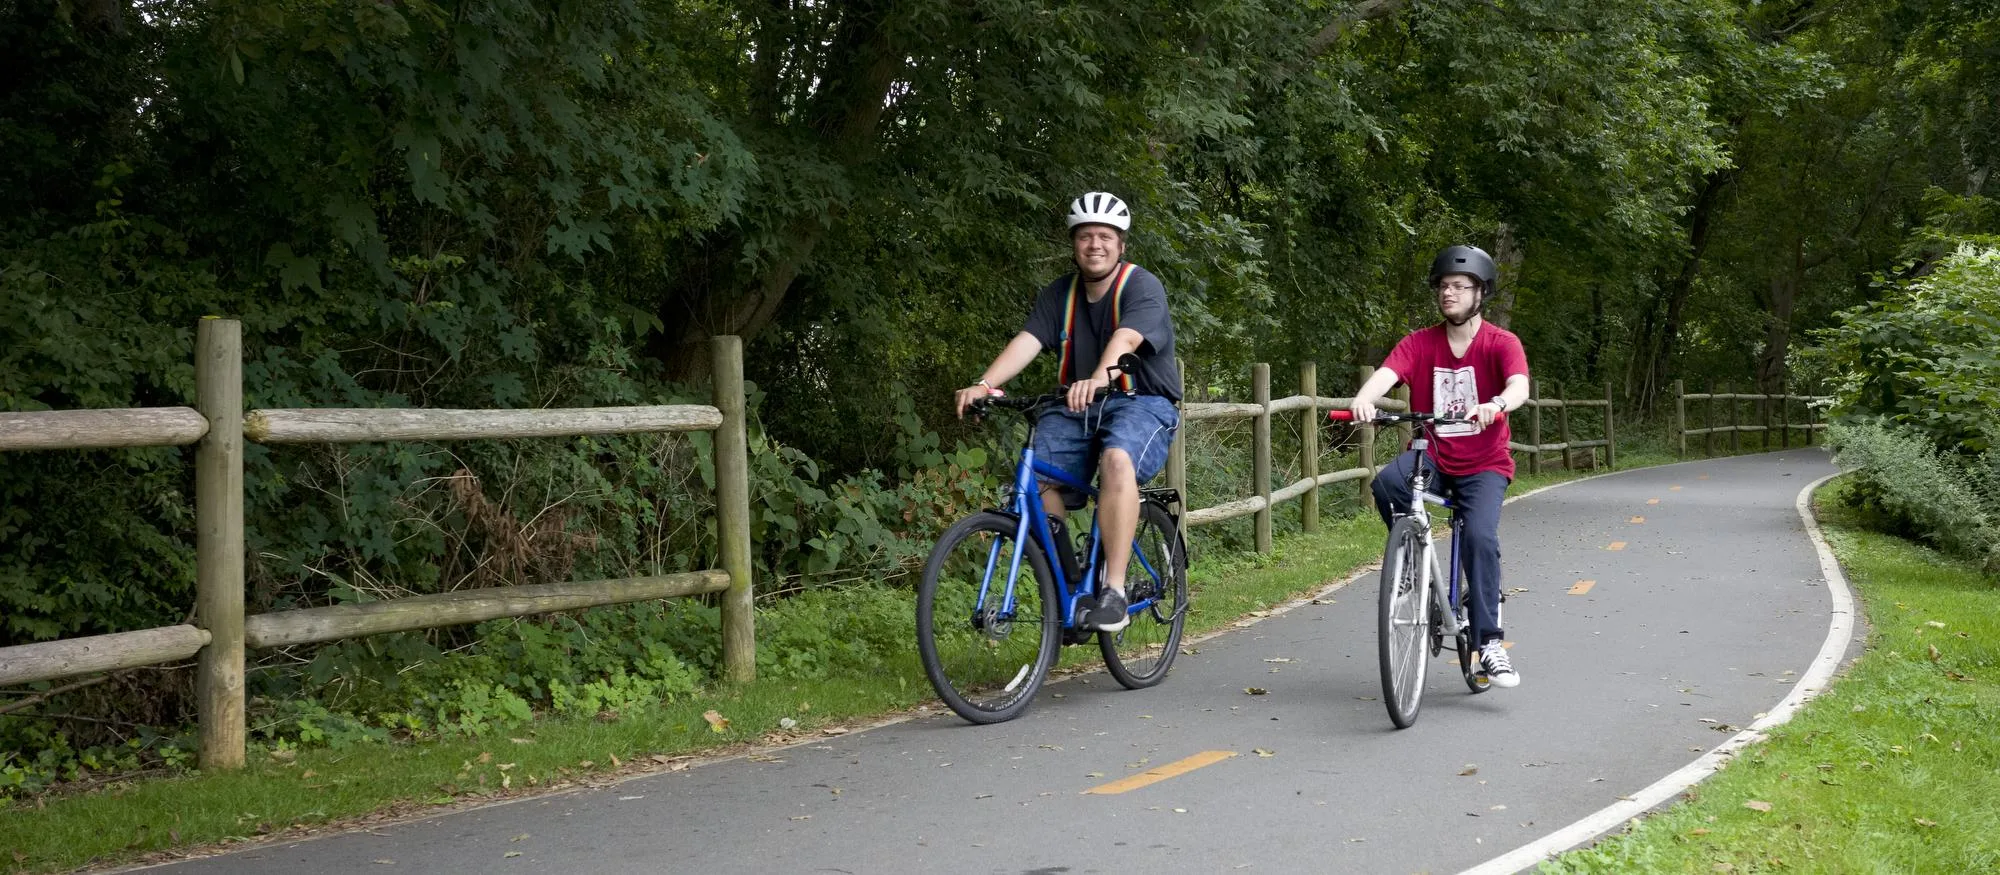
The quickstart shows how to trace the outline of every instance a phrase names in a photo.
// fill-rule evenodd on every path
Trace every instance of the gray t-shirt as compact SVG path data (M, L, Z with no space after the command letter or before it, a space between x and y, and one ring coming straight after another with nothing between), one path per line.
M1091 303L1083 283L1077 281L1075 274L1063 276L1039 291L1024 330L1038 339L1044 348L1063 357L1067 348L1069 368L1057 378L1066 384L1087 377L1094 371L1110 338L1118 328L1129 328L1140 334L1144 341L1135 352L1141 363L1129 389L1138 394L1163 396L1177 403L1181 400L1173 330L1163 285L1155 275L1134 264L1124 263L1117 270L1125 273L1100 300ZM1075 289L1073 312L1067 312L1073 284Z

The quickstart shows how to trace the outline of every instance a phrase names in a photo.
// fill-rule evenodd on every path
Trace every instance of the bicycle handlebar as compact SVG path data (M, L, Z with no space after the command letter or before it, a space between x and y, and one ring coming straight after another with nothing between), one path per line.
M967 410L976 415L985 413L988 408L996 407L1027 412L1039 409L1046 405L1067 403L1068 391L1058 391L1041 395L1013 397L998 395L992 395L974 400L968 404ZM1134 394L1108 386L1097 389L1093 402L1115 395L1130 396Z
M1372 420L1372 424L1382 425L1406 422L1426 422L1437 425L1473 424L1476 420L1465 418L1457 418L1424 412L1395 413L1378 411ZM1355 419L1352 410L1335 409L1329 411L1327 418L1335 422L1350 422ZM1499 416L1504 418L1504 412Z

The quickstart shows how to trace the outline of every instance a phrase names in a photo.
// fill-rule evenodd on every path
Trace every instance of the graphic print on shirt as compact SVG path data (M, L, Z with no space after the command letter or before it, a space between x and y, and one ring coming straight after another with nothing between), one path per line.
M1433 413L1441 417L1469 418L1472 410L1479 402L1473 366L1455 368L1433 367ZM1439 438L1465 436L1479 433L1483 429L1476 423L1438 426L1435 432Z

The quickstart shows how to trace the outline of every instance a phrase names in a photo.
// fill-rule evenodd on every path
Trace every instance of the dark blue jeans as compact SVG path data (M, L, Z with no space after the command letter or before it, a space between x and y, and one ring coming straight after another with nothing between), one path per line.
M1454 511L1463 522L1462 543L1457 546L1471 600L1473 640L1480 644L1504 638L1497 613L1502 579L1498 527L1502 506L1510 480L1498 472L1490 471L1455 477L1432 467L1428 491L1439 496L1454 495ZM1411 499L1408 481L1415 458L1415 450L1400 454L1377 474L1372 489L1378 509L1387 525L1394 511L1408 509Z

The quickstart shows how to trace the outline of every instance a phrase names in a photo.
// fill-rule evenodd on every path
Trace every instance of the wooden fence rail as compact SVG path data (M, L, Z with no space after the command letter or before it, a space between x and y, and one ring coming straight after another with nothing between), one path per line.
M1183 422L1251 419L1253 423L1253 495L1204 508L1189 509L1183 516L1183 524L1191 527L1256 514L1253 535L1258 552L1270 551L1270 515L1276 504L1302 497L1301 529L1309 532L1318 530L1317 488L1346 481L1359 481L1359 497L1364 507L1371 504L1370 488L1375 473L1380 470L1373 455L1375 427L1361 423L1357 467L1322 473L1318 471L1318 431L1320 411L1347 408L1352 398L1317 396L1317 365L1308 361L1301 366L1299 395L1268 400L1268 364L1253 364L1253 392L1259 400L1253 403L1229 402L1184 403ZM1542 453L1561 453L1560 466L1569 469L1571 450L1604 448L1606 468L1616 466L1616 430L1611 388L1607 381L1603 398L1571 399L1531 397L1526 403L1529 443L1510 442L1509 449L1527 455L1529 473L1540 473ZM1269 482L1269 416L1294 410L1302 411L1301 425L1303 477L1274 491ZM1568 412L1570 408L1603 408L1604 438L1579 441L1572 438ZM1177 432L1169 463L1169 484L1187 495L1183 442L1185 436ZM1541 441L1543 410L1557 410L1560 441L1548 444ZM1394 398L1385 398L1377 405L1383 410L1408 411L1407 387L1399 387ZM1374 368L1361 367L1356 377L1364 383Z
M1728 435L1731 452L1741 452L1741 434L1779 432L1781 448L1790 448L1794 430L1802 433L1803 445L1812 446L1817 432L1827 429L1827 423L1818 420L1818 406L1831 400L1830 396L1730 392L1728 384L1722 384L1720 392L1686 393L1683 380L1675 380L1674 387L1676 399L1673 426L1678 457L1686 457L1688 436L1702 436L1704 455L1714 455L1714 439L1719 435ZM1688 428L1687 405L1688 401L1706 401L1705 427ZM1744 424L1740 418L1740 404L1745 401L1756 402L1760 424ZM1727 425L1717 425L1716 402L1727 402ZM1804 419L1795 423L1790 416L1795 401L1803 409ZM1774 409L1777 425L1773 425Z
M1605 468L1616 468L1616 430L1612 390L1609 381L1605 383L1603 397L1582 399L1561 399L1561 385L1556 386L1554 398L1542 397L1540 382L1531 380L1530 397L1523 405L1526 415L1529 440L1525 443L1510 441L1508 450L1526 455L1527 469L1530 474L1541 474L1543 453L1559 453L1559 465L1566 471L1572 466L1571 450L1603 448L1605 452ZM1572 408L1603 408L1604 438L1591 440L1572 440L1569 412ZM1544 409L1555 409L1558 416L1558 442L1543 443L1543 413ZM1522 427L1518 421L1513 423L1516 429ZM1514 416L1519 417L1522 411L1516 411Z
M1304 531L1317 531L1319 523L1318 487L1346 481L1360 481L1361 500L1369 502L1369 484L1376 471L1372 449L1374 427L1363 425L1357 467L1322 473L1318 471L1318 432L1322 410L1347 408L1352 398L1318 396L1316 363L1306 362L1300 368L1300 394L1270 400L1268 364L1253 364L1252 378L1254 403L1226 402L1192 402L1183 404L1183 423L1250 419L1253 425L1253 495L1204 508L1190 508L1182 517L1185 526L1201 525L1254 515L1253 536L1256 550L1267 553L1272 547L1271 514L1276 504L1301 497L1301 526ZM1302 478L1273 490L1270 481L1270 416L1301 410ZM1177 431L1168 464L1169 484L1187 496L1184 433ZM1408 410L1407 398L1384 398L1379 405L1384 410ZM1373 369L1364 367L1360 376L1364 380Z
M738 337L713 338L713 405L520 410L329 409L242 410L242 349L239 323L210 317L199 324L196 349L196 407L0 413L0 451L198 445L196 460L196 606L193 624L0 648L0 687L196 658L201 766L206 769L240 769L245 759L245 648L277 647L645 600L722 592L723 672L732 682L754 679L755 657L749 529L749 471L742 345ZM280 444L410 440L460 440L671 432L713 431L719 568L641 578L466 590L377 602L244 615L243 441Z

